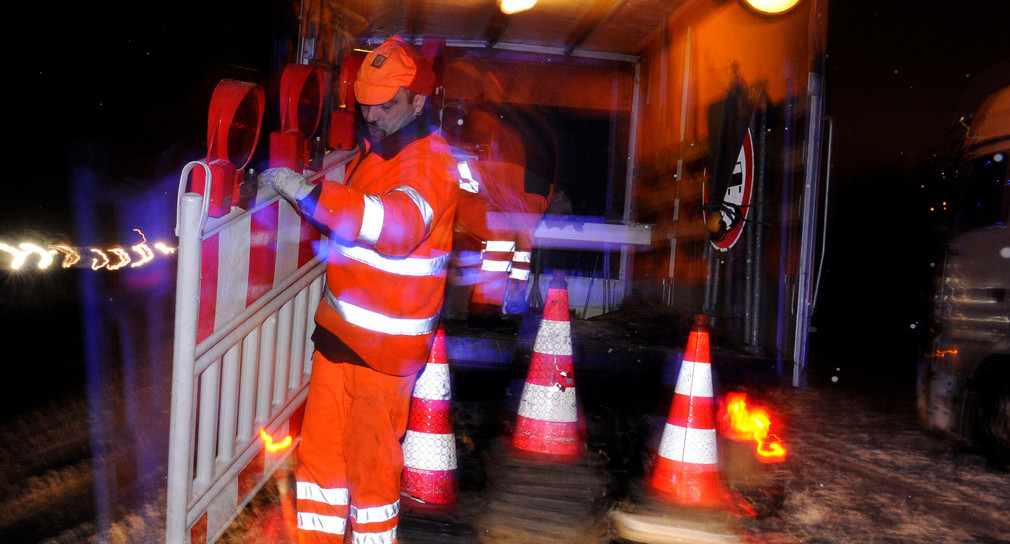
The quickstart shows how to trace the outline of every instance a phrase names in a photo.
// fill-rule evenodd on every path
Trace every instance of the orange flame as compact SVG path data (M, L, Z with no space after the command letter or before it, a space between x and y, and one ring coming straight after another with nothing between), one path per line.
M728 393L720 418L723 424L724 435L729 439L742 442L751 441L755 442L757 446L757 457L760 462L773 463L785 461L786 456L786 447L778 436L770 433L771 423L771 417L768 410L761 406L748 406L747 395L743 393Z
M284 449L290 446L292 442L292 437L289 435L280 442L275 444L273 441L273 437L266 433L265 429L260 429L260 435L265 445L265 449L269 452L275 452L279 450Z

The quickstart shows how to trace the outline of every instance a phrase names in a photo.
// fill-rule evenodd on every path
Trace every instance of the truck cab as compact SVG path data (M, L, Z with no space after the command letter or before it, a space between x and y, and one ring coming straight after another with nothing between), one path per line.
M953 212L949 226L949 238L944 245L944 260L938 276L933 304L934 333L929 351L920 362L918 374L918 407L921 420L926 426L967 442L974 442L984 447L993 462L1004 464L1010 459L1010 293L1010 232L1007 225L1010 214L1010 182L1007 165L1010 160L1010 86L988 96L973 117L956 154L952 200L945 202Z

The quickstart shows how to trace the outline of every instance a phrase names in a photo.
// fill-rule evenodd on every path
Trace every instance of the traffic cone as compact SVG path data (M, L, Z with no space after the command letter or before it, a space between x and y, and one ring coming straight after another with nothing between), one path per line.
M404 457L404 467L401 480L401 494L418 502L430 505L450 505L458 500L456 474L457 464L455 440L450 415L451 391L446 352L445 330L438 329L428 361L416 382L410 403L408 425L402 446Z
M698 314L690 334L676 385L674 397L650 480L651 486L667 498L680 505L727 510L746 515L751 509L742 498L734 496L722 483L718 465L716 418L716 403L713 393L713 382L709 349L709 336L706 316Z
M573 371L572 348L567 287L563 280L555 279L549 285L543 316L536 338L530 365L517 412L512 437L512 445L519 449L534 452L561 455L574 455L585 451L584 436L580 422Z

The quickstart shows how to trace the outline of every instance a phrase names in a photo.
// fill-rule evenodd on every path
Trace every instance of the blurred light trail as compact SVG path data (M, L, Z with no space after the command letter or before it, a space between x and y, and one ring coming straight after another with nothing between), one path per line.
M21 268L25 263L28 257L34 254L39 255L38 269L44 269L52 264L54 254L58 252L55 250L45 250L37 245L32 243L26 242L21 243L15 248L0 241L0 251L8 253L12 255L11 269L16 270Z
M292 437L289 435L280 442L275 444L273 441L273 437L265 432L265 428L260 430L260 435L265 445L265 449L269 452L274 452L289 447L292 442Z
M136 258L129 251L118 244L109 248L78 248L62 243L51 244L47 247L33 242L22 242L14 245L0 241L0 254L5 253L11 256L9 267L12 270L22 270L34 257L37 261L36 267L40 270L45 270L51 267L58 259L62 268L70 268L78 265L89 266L93 270L103 270L116 271L125 267L136 268L152 262L159 254L167 256L175 253L176 248L161 242L155 242L152 248L143 232L139 229L133 229L141 237L141 242L129 247L136 254ZM92 254L90 265L82 262L82 254ZM1 260L0 267L4 267Z
M786 456L786 448L778 436L770 433L772 423L770 414L766 408L758 406L749 406L746 393L728 393L726 399L721 419L724 424L724 432L727 438L738 441L754 441L757 445L758 460L767 463L771 463L784 461Z

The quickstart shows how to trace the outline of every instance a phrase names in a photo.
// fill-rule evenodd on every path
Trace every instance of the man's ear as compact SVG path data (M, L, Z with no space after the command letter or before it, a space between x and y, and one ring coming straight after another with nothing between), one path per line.
M421 113L426 102L426 96L419 94L414 94L413 105L415 115L419 115Z

